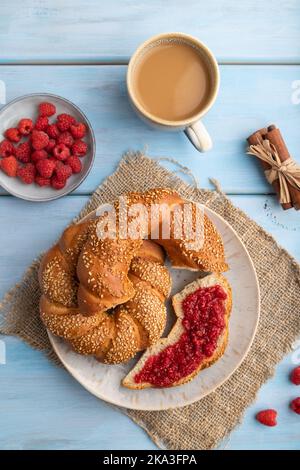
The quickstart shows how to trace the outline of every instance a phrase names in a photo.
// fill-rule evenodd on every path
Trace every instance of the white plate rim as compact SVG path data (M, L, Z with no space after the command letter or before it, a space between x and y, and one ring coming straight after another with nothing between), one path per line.
M255 300L257 303L257 312L255 325L253 329L252 334L249 340L248 346L240 357L236 364L227 376L222 379L217 385L206 392L202 393L198 398L185 399L184 403L180 404L161 407L156 407L146 406L142 404L138 404L134 406L123 405L116 401L100 393L88 386L77 372L77 370L72 368L64 359L60 352L59 344L56 340L56 337L51 332L47 330L50 342L56 354L64 366L74 379L80 383L83 387L93 395L102 400L115 406L122 407L126 409L145 411L161 411L170 409L174 409L193 404L213 392L228 380L240 366L248 354L253 343L257 330L259 324L261 303L259 282L254 264L245 245L237 233L229 223L221 216L211 209L202 204L199 205L203 206L205 211L213 213L217 218L229 228L241 244L248 259L255 281L255 287L257 292L257 296ZM81 221L90 218L95 211L84 217ZM134 389L133 392L137 392Z

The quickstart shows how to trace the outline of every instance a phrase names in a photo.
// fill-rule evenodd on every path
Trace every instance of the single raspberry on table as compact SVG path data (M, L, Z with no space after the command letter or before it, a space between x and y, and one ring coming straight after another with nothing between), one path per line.
M73 145L74 141L74 139L71 133L67 131L63 131L58 137L57 142L60 144L64 144L68 147L70 147Z
M70 149L64 144L59 144L55 146L53 150L53 154L58 160L63 161L67 159L70 155Z
M0 156L3 157L7 157L15 154L16 151L14 146L10 141L5 139L0 144Z
M60 133L60 132L56 124L51 124L47 127L46 132L51 139L57 139Z
M20 129L14 128L10 128L6 130L4 135L7 139L12 142L18 142L21 140L22 136L22 135L19 130Z
M69 130L70 126L74 124L75 124L76 121L74 117L66 113L64 113L57 116L57 125L58 129L62 132Z
M52 161L48 159L41 159L43 160L39 160L36 164L36 168L40 176L41 176L44 178L51 178L53 174L55 167L55 162Z
M51 185L54 189L59 190L64 188L67 180L59 180L55 174L51 179Z
M38 150L34 151L31 155L31 159L32 163L36 163L35 164L40 160L46 159L48 156L47 152L43 149L42 150Z
M23 136L26 136L30 134L33 129L33 121L29 118L24 118L20 120L18 124L18 128L20 132Z
M277 411L273 409L265 409L267 410L263 410L258 413L257 412L256 418L261 424L272 427L277 425L277 419L276 421L277 415Z
M17 170L17 176L21 179L23 183L27 184L31 184L34 182L36 174L36 170L34 164L30 163L28 163L23 166L25 167L19 167Z
M87 151L87 145L84 141L80 140L76 140L72 146L71 148L72 150L72 154L76 156L82 157L82 156L86 155Z
M23 163L27 163L30 161L31 153L31 146L29 141L25 141L27 142L20 143L16 149L16 157L19 161Z
M72 170L72 173L75 174L80 173L82 169L82 165L81 160L76 156L72 155L66 159L66 164L70 166Z
M38 108L40 117L41 116L44 116L49 117L55 114L56 112L56 106L49 102L43 102L39 104L39 108Z
M49 139L49 143L48 144L45 148L45 149L48 153L52 153L53 150L56 145L56 140L54 139Z
M55 173L58 181L66 181L72 174L72 170L70 166L66 164L64 164L59 167L56 167L55 169Z
M35 180L36 184L37 184L41 187L50 186L51 184L51 180L49 178L45 178L39 175L38 174L35 178Z
M76 123L70 126L70 130L72 134L75 139L81 139L85 136L86 132L86 127L84 123Z
M296 385L300 385L300 366L294 368L291 374L290 378L292 383Z
M296 413L300 415L300 397L298 397L294 399L290 404L291 409Z
M12 155L7 157L2 160L0 160L0 166L1 170L11 177L15 177L17 174L18 164L17 159L13 156Z
M49 141L49 137L45 132L41 131L33 130L32 135L31 142L32 140L32 147L36 150L40 150L44 148L48 145Z
M36 121L35 124L34 128L39 131L46 131L48 126L49 126L49 121L47 116L39 116Z

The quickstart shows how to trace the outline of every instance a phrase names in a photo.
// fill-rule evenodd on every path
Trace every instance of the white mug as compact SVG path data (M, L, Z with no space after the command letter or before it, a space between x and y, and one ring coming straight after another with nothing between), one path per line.
M203 152L210 150L212 147L212 141L210 136L201 120L202 117L207 113L214 103L218 94L220 79L219 68L216 60L209 48L197 39L192 36L182 33L164 33L153 37L141 44L131 58L128 66L127 75L127 88L131 103L139 116L151 126L164 130L184 131L186 135L198 151ZM168 121L154 116L145 109L143 107L138 100L136 95L134 82L133 78L135 70L135 66L138 60L145 50L145 49L152 45L166 39L174 40L178 39L197 48L200 53L204 57L209 69L211 84L211 89L209 97L202 109L193 116L181 121Z

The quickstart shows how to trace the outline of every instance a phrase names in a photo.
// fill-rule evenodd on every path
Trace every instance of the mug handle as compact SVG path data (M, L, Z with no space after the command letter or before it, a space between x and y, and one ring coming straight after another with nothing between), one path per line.
M199 152L205 152L211 149L212 147L212 142L211 138L202 121L197 121L197 122L186 128L184 131L186 135L190 141Z

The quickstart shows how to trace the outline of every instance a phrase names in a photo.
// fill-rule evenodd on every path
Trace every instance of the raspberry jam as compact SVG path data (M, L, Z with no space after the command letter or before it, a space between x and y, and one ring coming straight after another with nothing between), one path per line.
M134 379L136 383L148 382L157 387L167 387L195 371L203 360L212 356L216 349L218 340L224 329L225 325L225 302L227 295L222 286L216 285L211 287L200 288L186 297L182 302L182 307L184 314L182 320L182 324L184 331L177 342L167 347L155 356L149 357L141 371L135 375Z

